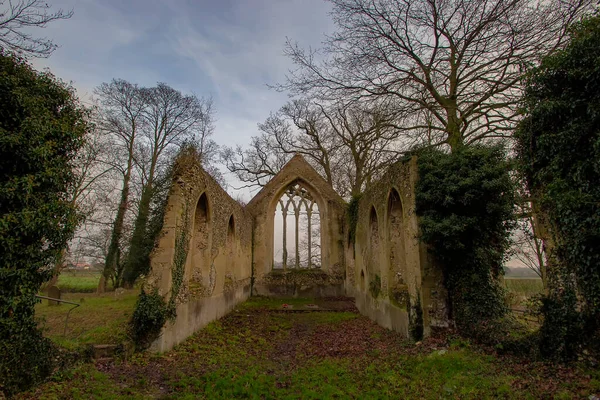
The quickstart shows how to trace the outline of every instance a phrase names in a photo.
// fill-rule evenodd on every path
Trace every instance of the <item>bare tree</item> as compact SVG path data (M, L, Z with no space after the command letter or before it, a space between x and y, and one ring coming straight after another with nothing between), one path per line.
M50 5L44 1L40 0L2 0L0 3L0 49L24 55L31 55L37 57L48 57L57 47L52 41L46 38L41 38L35 37L29 32L34 28L43 28L50 22L61 19L68 19L73 15L73 11L66 12L61 9L55 12L50 12Z
M245 187L264 186L285 164L291 156L275 147L276 141L271 137L263 132L260 136L255 136L251 138L251 142L248 148L244 149L239 145L234 148L225 146L222 150L222 160L230 172L233 172L242 182L246 183Z
M105 261L103 275L104 279L100 280L98 291L102 292L106 290L106 284L109 279L113 279L113 285L118 285L120 277L115 273L119 270L120 258L122 251L121 245L124 225L125 215L129 208L130 200L130 185L134 164L134 150L144 122L143 113L145 105L141 95L141 89L136 85L120 79L115 79L109 83L103 83L94 91L99 103L99 109L98 128L114 139L115 158L113 164L121 173L122 186L120 199L113 225L111 238Z
M287 81L275 88L291 91L294 95L307 95L326 100L350 99L364 101L385 99L396 108L396 114L403 116L403 129L414 136L428 135L449 145L451 149L487 138L505 138L512 133L518 116L517 103L520 98L523 72L526 67L563 44L567 27L593 6L593 0L582 0L329 0L334 5L331 14L338 30L325 39L323 53L303 48L289 39L284 50L298 68L288 74Z
M93 219L93 215L98 211L101 206L97 193L103 189L113 170L113 166L107 162L109 155L109 147L101 133L96 130L92 130L87 136L84 144L80 150L75 161L74 168L75 178L71 190L68 194L68 199L72 206L77 208L83 218L83 224L76 230L75 237L80 236L89 226L94 224ZM65 259L69 254L72 240L56 261L54 267L54 276L48 285L54 285L65 264Z
M163 83L159 83L155 88L142 88L142 93L144 105L143 110L143 117L146 124L140 145L146 149L147 158L144 166L141 170L143 177L144 186L151 187L160 168L164 166L163 153L176 149L184 143L190 141L196 141L201 147L200 151L209 146L209 138L212 133L212 100L198 97L194 95L185 95Z
M357 195L392 162L397 159L399 153L396 146L401 130L397 128L396 117L381 106L366 108L354 104L342 104L324 105L310 100L295 100L288 103L259 126L262 135L252 138L251 147L245 150L239 147L235 149L227 148L222 153L223 159L228 169L242 181L250 185L263 185L296 153L302 154L342 196Z
M143 103L142 114L145 126L139 144L137 164L141 173L142 185L142 190L130 246L123 277L125 284L132 285L135 280L148 266L147 258L150 244L147 235L147 229L152 204L156 199L157 188L163 185L157 185L157 180L166 178L162 175L178 148L188 142L193 142L207 150L211 144L208 139L212 133L212 99L199 98L194 95L185 95L163 83L158 83L157 87L140 89Z

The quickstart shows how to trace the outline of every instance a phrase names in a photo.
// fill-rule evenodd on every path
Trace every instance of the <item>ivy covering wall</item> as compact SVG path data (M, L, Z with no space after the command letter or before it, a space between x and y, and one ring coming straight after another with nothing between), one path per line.
M472 146L461 148L450 154L437 150L420 151L418 158L419 179L416 186L416 199L417 213L420 219L421 238L428 246L435 263L442 268L449 295L451 317L462 334L480 339L487 340L507 313L503 290L499 282L502 271L503 259L509 246L510 231L513 225L514 186L509 173L510 167L503 149L499 147Z
M548 292L543 301L544 323L541 330L541 351L547 355L563 358L573 358L580 344L598 343L600 322L600 16L595 16L575 25L570 33L570 42L564 50L544 59L540 67L532 71L529 77L524 103L525 117L519 127L517 134L521 170L527 178L529 189L538 206L539 213L535 217L545 225L547 251L549 255L548 274Z
M130 329L132 337L137 349L145 349L157 338L166 322L175 318L177 303L184 280L185 266L189 251L191 232L191 214L193 209L192 200L189 196L184 196L184 203L175 230L175 243L173 264L171 268L171 290L164 298L155 288L148 293L142 290L130 323ZM199 162L200 158L198 150L194 146L190 145L183 148L176 158L172 168L173 172L167 175L175 182L181 171L189 163ZM156 226L151 233L152 237L150 239L153 245L147 248L145 271L150 271L150 254L157 242L163 225L163 221L168 203L168 194L160 205L160 209L156 211Z

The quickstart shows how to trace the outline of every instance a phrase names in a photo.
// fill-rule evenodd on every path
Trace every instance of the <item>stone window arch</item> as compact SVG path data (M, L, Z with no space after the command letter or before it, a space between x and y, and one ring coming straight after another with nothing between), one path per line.
M378 274L380 270L380 246L379 223L377 213L374 206L372 206L369 215L369 229L368 236L369 242L366 264L366 278L369 280L374 279L373 274Z
M319 205L309 189L299 180L295 180L286 187L276 204L273 231L273 269L305 269L321 267L321 239L322 223Z
M202 280L207 278L210 270L210 262L209 258L210 252L210 241L211 223L209 202L206 193L203 193L197 201L194 213L194 219L192 232L191 261L191 282L198 284L207 284Z
M235 220L233 213L228 220L226 242L227 255L230 266L235 262L236 244Z
M378 220L377 213L374 206L371 207L369 222L369 240L370 246L372 251L376 251L379 246L379 240L380 242L379 233L379 225Z
M402 202L399 194L397 190L393 188L389 192L387 207L387 238L389 246L389 275L390 283L404 285L406 277L406 258L404 232L404 218Z

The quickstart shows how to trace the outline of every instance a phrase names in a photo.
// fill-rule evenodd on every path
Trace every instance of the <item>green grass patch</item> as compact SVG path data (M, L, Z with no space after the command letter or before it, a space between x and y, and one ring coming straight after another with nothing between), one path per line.
M79 307L73 309L70 313L67 326L66 335L63 335L67 313L73 306L69 304L64 304L57 306L49 306L46 299L36 305L35 311L39 324L45 335L58 344L69 349L73 349L85 344L117 344L123 342L127 337L127 325L133 311L139 292L134 289L126 292L120 296L115 296L112 292L103 295L74 293L68 293L62 296L63 300L79 303Z
M283 309L283 305L286 304L293 307L290 309L295 309L304 308L308 304L314 304L315 299L307 298L290 298L284 299L272 298L260 296L252 297L244 303L239 306L239 309Z
M312 299L276 300L254 298L220 320L211 323L169 352L162 354L139 353L126 362L81 366L63 373L34 391L24 394L21 398L77 398L252 399L383 399L387 398L452 399L488 399L584 398L600 393L600 374L586 367L568 367L532 362L506 356L499 358L461 338L425 339L419 347L408 341L399 334L380 327L365 317L351 311L281 312L278 307L283 303L300 305L313 303ZM127 300L122 303L105 298L90 302L89 314L112 307L113 316L125 311Z
M301 314L297 316L297 320L302 323L309 324L337 325L343 322L352 320L360 317L360 315L356 313L352 312L315 312L311 313Z
M91 271L64 271L58 276L57 287L63 292L90 293L95 292L98 286L101 275L101 272Z
M543 284L541 279L535 278L506 278L505 276L504 281L505 285L508 290L518 296L526 297L530 297L534 295L539 294L543 292Z

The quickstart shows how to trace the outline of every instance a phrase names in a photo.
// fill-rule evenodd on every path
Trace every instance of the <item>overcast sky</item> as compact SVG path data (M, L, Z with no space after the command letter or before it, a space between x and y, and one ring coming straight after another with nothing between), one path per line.
M33 60L34 66L39 69L47 67L60 78L73 84L82 100L90 97L94 87L113 78L121 78L146 86L164 82L184 92L192 92L199 96L213 96L216 108L216 129L214 138L220 145L247 144L251 136L257 134L256 125L286 102L287 96L270 89L265 85L283 81L286 71L293 66L283 54L283 46L287 36L305 46L319 47L324 35L334 29L328 13L331 6L322 0L135 0L48 0L53 9L74 10L72 19L52 22L43 30L36 31L41 36L46 36L60 46L49 59Z

